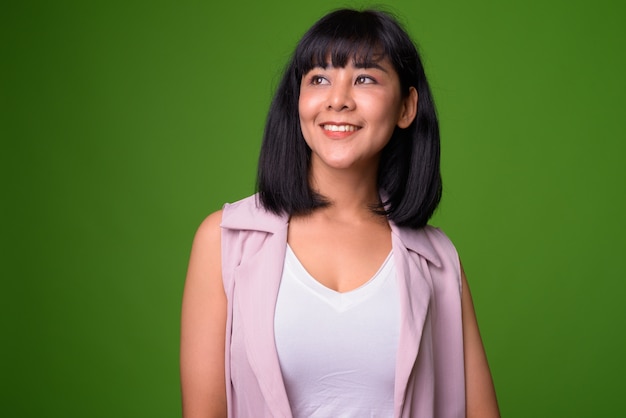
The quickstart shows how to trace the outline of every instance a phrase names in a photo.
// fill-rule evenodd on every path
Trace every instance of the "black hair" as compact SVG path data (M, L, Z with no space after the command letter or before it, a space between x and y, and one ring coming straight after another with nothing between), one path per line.
M378 185L385 199L375 211L384 214L397 225L419 228L426 224L438 205L441 197L440 152L439 129L435 107L418 51L409 36L395 18L384 11L340 9L323 17L308 30L299 42L276 91L268 113L258 165L257 188L261 205L268 211L278 214L304 214L329 204L324 197L313 191L309 183L309 167L311 152L302 135L298 110L301 78L314 67L328 65L328 61L335 67L344 67L350 59L357 63L375 62L386 57L398 74L403 97L407 96L412 86L418 92L418 107L417 114L411 125L404 129L397 127L381 153L378 172Z

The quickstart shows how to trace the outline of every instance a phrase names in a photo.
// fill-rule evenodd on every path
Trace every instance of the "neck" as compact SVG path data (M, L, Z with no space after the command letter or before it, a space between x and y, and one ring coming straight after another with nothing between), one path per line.
M325 215L340 219L355 219L371 218L373 214L370 208L379 204L380 199L377 183L377 171L375 166L367 170L332 170L325 168L320 168L316 170L311 170L311 185L315 191L322 195L330 202L329 206L321 210Z

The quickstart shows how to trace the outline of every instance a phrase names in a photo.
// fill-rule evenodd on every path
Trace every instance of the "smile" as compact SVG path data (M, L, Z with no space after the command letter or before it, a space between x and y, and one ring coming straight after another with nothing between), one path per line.
M353 132L361 128L358 127L353 125L338 125L324 124L326 125L322 125L323 129L327 131L338 132Z

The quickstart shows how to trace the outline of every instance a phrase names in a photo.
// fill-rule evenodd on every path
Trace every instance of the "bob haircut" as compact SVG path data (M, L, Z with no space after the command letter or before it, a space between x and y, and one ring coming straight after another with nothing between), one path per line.
M257 187L260 203L266 210L278 214L304 214L329 204L325 198L311 189L309 182L309 171L311 152L302 135L298 107L301 81L304 75L317 66L345 67L351 59L356 66L367 66L387 57L398 74L403 97L408 95L411 86L418 92L418 111L411 125L404 129L396 127L389 142L381 152L377 180L383 202L372 210L386 216L397 225L416 228L425 226L440 202L442 188L440 169L440 145L438 121L434 104L419 55L411 39L395 18L384 11L340 9L323 17L304 34L283 74L268 113L258 165Z

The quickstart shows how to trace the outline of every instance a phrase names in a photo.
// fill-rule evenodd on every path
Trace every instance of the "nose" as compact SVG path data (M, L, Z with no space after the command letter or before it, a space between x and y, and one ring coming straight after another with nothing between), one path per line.
M336 111L349 110L353 109L355 106L351 82L342 80L341 81L337 80L331 87L329 91L327 109Z

